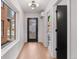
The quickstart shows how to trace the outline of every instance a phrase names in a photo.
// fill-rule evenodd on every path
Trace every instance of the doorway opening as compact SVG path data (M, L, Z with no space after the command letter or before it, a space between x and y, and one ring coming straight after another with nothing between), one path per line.
M38 42L38 18L28 18L27 21L27 32L28 42Z

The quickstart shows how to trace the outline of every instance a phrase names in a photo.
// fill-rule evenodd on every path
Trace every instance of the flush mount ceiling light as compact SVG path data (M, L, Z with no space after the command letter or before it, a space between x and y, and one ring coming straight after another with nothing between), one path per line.
M39 8L39 4L34 1L33 1L27 5L29 6L33 9L37 8L38 6Z

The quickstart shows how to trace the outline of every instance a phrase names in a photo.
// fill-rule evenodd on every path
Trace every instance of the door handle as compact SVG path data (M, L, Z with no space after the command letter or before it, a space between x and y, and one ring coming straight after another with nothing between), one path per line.
M58 32L58 29L54 30L57 32Z
M57 51L59 51L59 48L54 49Z

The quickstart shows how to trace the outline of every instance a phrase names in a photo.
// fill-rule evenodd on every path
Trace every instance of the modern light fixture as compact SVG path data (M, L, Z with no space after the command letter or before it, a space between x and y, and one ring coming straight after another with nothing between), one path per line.
M39 4L37 3L33 0L32 2L27 5L29 6L33 9L37 8L38 6L39 8Z

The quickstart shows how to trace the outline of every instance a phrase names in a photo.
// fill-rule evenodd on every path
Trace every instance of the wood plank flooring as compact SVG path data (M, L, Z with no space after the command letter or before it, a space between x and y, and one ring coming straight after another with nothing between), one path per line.
M45 48L43 44L39 43L26 43L23 48L17 59L51 59L49 55L48 49L46 47Z

